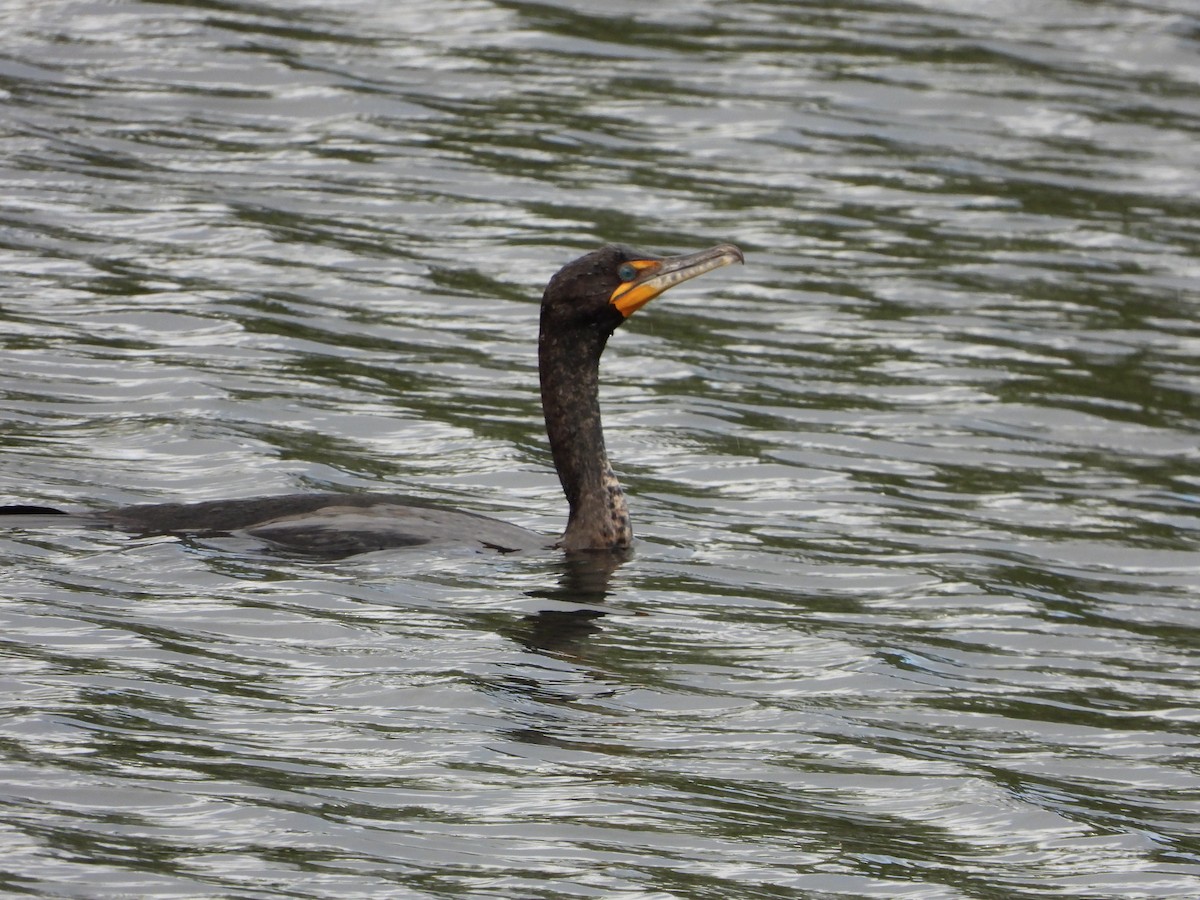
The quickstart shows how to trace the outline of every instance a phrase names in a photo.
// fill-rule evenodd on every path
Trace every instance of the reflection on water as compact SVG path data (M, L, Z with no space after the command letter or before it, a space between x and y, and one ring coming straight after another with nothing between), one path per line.
M566 516L540 428L535 363L537 300L547 276L580 251L612 239L670 252L735 240L750 262L731 279L669 294L616 335L604 360L608 449L627 486L639 545L628 559L503 558L399 552L320 562L274 557L247 548L45 527L0 532L4 728L0 740L0 890L42 896L767 897L1186 897L1200 893L1195 726L1199 584L1196 301L1200 23L1190 2L826 4L620 4L461 2L398 7L362 1L330 6L220 3L20 5L0 12L4 96L0 404L0 501L89 506L325 489L396 490L556 534Z

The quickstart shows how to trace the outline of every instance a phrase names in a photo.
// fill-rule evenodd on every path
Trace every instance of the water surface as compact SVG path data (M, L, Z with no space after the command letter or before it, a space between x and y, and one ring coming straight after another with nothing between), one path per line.
M670 253L733 240L748 262L678 289L631 320L605 354L604 401L609 450L627 487L639 542L633 558L609 573L558 558L391 551L331 563L281 557L252 546L38 528L0 533L0 890L15 896L857 898L1188 897L1200 894L1200 676L1199 222L1200 22L1190 2L661 3L463 2L8 4L0 7L1 150L0 500L89 507L318 489L397 490L556 533L565 518L536 399L536 304L546 278L569 258L611 239Z

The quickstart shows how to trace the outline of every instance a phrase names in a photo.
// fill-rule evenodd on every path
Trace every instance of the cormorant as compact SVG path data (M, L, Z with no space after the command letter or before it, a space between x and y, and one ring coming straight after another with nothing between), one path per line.
M610 244L566 264L547 284L540 307L539 364L542 404L552 456L570 509L565 533L557 540L485 516L433 506L391 493L324 493L199 502L143 504L72 515L53 508L25 504L0 507L0 515L65 515L80 523L113 527L133 533L210 536L241 532L288 550L325 556L342 556L373 550L436 543L471 544L503 552L555 547L567 552L621 550L631 545L632 533L625 496L608 460L603 437L598 392L598 364L609 337L629 316L669 288L717 268L744 260L741 250L729 243L694 253L667 257Z

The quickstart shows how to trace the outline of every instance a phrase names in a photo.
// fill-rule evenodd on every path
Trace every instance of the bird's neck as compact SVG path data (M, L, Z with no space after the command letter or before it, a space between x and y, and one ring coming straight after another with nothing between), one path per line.
M570 341L543 322L539 351L542 402L551 451L570 510L568 525L561 541L562 548L567 551L623 549L631 545L632 533L625 496L606 455L599 404L599 360L608 336L597 333L575 334Z

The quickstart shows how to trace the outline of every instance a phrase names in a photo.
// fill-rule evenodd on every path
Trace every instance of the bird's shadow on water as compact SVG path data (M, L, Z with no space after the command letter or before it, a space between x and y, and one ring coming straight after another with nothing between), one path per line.
M608 599L613 573L631 557L627 550L567 554L562 560L557 584L526 592L528 597L582 605L577 609L545 609L525 616L510 625L499 629L504 636L533 651L560 653L569 652L586 638L601 631L599 620L609 614L606 610L597 608Z

